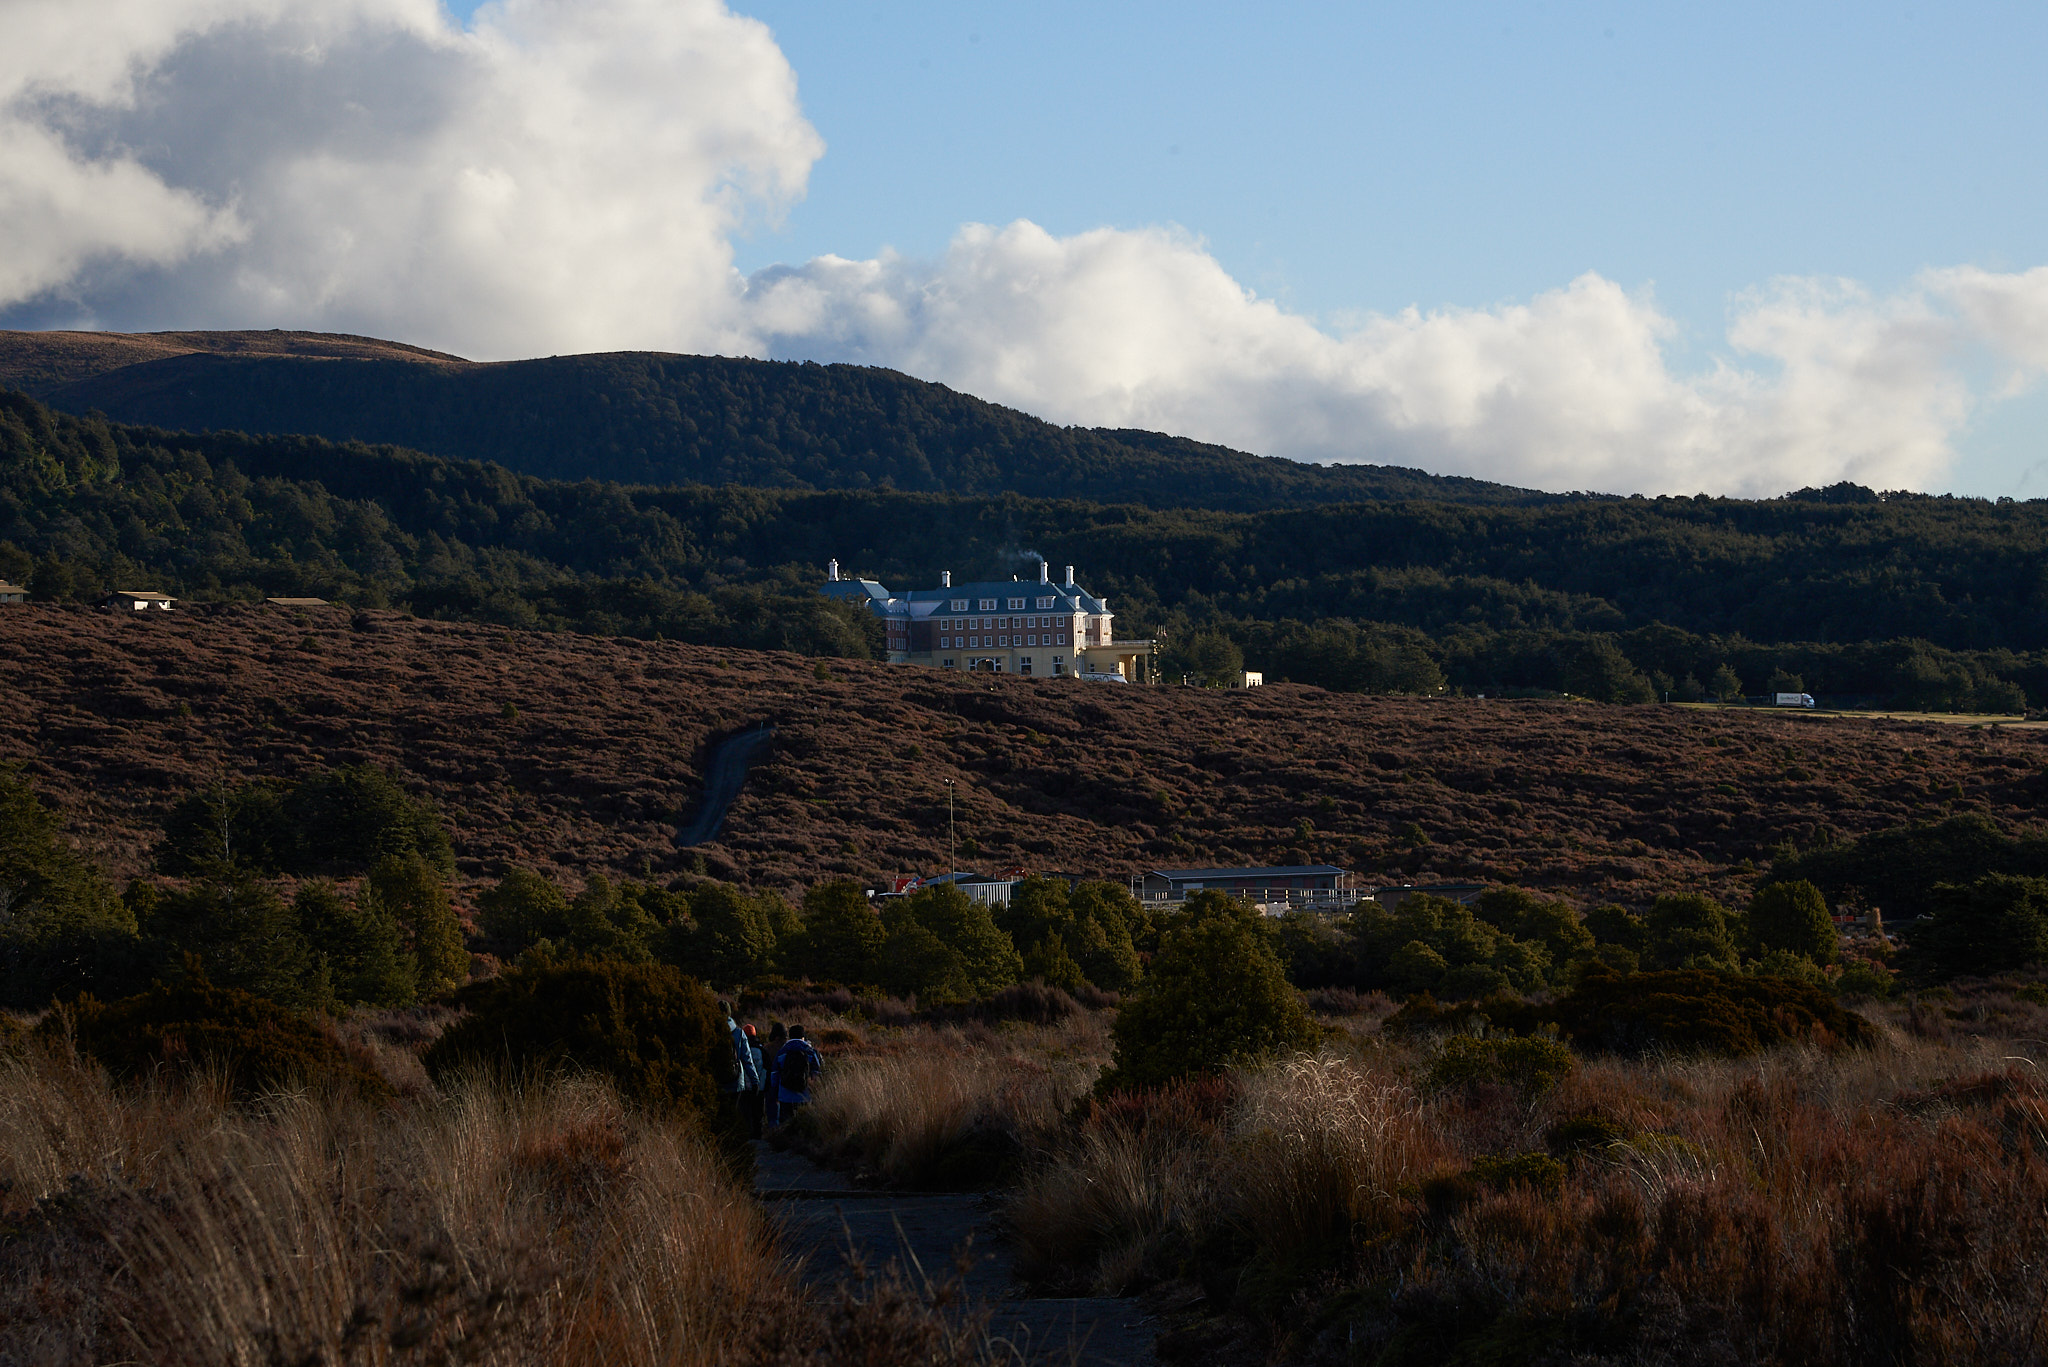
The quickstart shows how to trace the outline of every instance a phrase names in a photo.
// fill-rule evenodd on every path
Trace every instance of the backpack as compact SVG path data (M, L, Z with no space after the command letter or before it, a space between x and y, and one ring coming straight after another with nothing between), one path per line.
M782 1053L779 1074L779 1086L793 1093L801 1094L807 1091L807 1083L813 1071L812 1057L808 1047L796 1047L792 1044L785 1047Z

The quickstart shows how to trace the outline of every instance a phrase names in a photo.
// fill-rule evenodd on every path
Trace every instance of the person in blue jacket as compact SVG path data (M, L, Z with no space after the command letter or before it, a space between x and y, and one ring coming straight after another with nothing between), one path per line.
M749 1091L758 1093L764 1084L751 1044L740 1025L733 1018L730 1004L719 1002L719 1006L732 1047L735 1065L733 1081L721 1087L723 1091L734 1098L734 1106L743 1124L747 1119L746 1095Z
M792 1024L789 1028L789 1038L776 1055L774 1065L776 1084L774 1096L781 1118L786 1121L796 1110L811 1100L811 1087L822 1072L822 1057L805 1037L804 1027Z
M753 1023L744 1023L742 1028L754 1066L756 1077L763 1080L764 1085L741 1094L741 1108L747 1124L749 1138L760 1139L763 1133L765 1103L767 1097L765 1057Z

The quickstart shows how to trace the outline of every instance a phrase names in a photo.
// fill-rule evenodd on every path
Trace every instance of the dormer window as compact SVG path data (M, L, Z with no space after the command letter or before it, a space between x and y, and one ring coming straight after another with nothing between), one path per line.
M964 613L968 608L968 600L964 599L950 600L949 611L956 613Z
M991 612L995 610L997 605L997 600L993 598L985 598L979 600L979 610L983 612Z
M1007 599L1007 609L1010 611L1022 611L1025 607L1026 599L1021 597Z
M1056 598L1049 596L1044 596L1037 598L1035 606L1039 610L1045 610L1053 608L1056 602Z

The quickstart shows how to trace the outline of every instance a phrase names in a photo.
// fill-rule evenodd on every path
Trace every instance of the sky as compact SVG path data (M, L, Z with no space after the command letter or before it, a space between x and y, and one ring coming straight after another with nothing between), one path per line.
M2036 5L1584 4L842 3L791 0L0 0L0 327L307 327L391 336L484 359L640 347L887 365L1061 422L1154 428L1299 460L1388 462L1550 489L1770 495L1838 480L1985 496L2048 497L2048 177L2042 173L2048 10Z

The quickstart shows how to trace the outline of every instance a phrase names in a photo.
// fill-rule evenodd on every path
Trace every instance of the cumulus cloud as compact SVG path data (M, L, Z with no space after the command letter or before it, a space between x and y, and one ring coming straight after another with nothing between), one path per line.
M1192 237L1168 231L1098 231L1060 239L1023 222L964 229L938 261L828 259L759 273L749 284L749 316L774 354L886 364L1065 422L1159 428L1242 448L1310 460L1393 462L1553 489L1764 494L1845 479L1883 487L1927 487L1954 461L1953 441L1977 402L1956 366L1967 345L1992 347L2022 383L2048 368L2048 272L1932 271L1902 296L1880 299L1843 281L1784 280L1738 299L1720 359L1700 373L1678 374L1668 359L1677 328L1650 297L1590 273L1526 302L1485 309L1411 310L1328 331L1245 290Z
M2048 268L2009 275L1962 267L1927 272L1908 289L1882 298L1841 280L1780 280L1739 298L1704 367L1675 368L1679 329L1649 294L1590 273L1529 299L1483 308L1408 309L1330 328L1240 286L1195 237L1171 228L1055 236L1028 222L963 228L937 260L823 258L741 279L733 268L733 236L798 199L823 145L801 112L795 76L767 29L711 0L493 0L463 29L427 0L7 0L0 7L0 326L310 327L390 336L483 358L627 348L709 351L885 364L1066 423L1147 427L1295 459L1399 463L1553 489L1766 494L1845 478L1889 488L1938 484L1973 413L2048 372Z
M377 332L484 356L643 346L736 350L730 239L753 214L773 214L800 194L823 145L799 108L794 75L764 25L731 14L718 0L497 0L458 30L433 0L11 0L0 27L0 227L8 244L0 297L13 316L130 327L285 326Z

